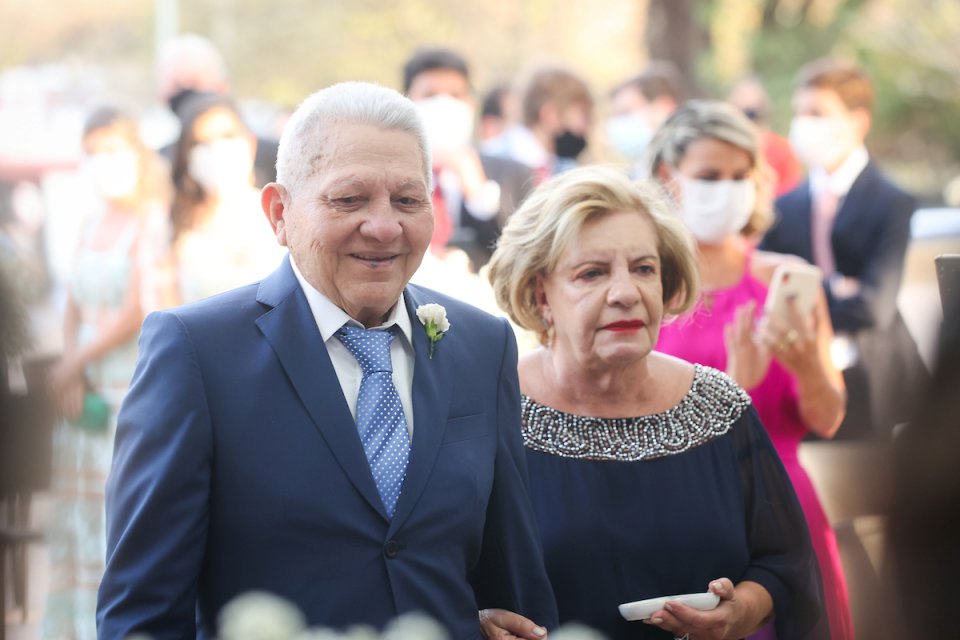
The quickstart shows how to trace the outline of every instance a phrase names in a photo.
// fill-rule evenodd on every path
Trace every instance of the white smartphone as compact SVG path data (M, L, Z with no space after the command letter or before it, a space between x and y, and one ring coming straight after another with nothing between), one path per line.
M706 611L716 608L719 603L719 596L711 592L666 596L620 604L618 608L623 618L631 621L648 619L652 614L661 609L666 602L671 601L679 602L695 609Z
M822 272L817 266L804 263L786 263L778 266L773 275L764 308L766 314L771 317L786 320L788 311L788 300L794 300L797 311L802 315L807 315L813 310L818 293L822 285Z

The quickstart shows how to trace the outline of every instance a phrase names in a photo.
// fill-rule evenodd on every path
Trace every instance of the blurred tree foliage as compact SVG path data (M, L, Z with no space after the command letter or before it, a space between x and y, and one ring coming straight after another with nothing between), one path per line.
M310 91L341 80L361 78L399 87L403 62L418 46L449 46L462 52L471 64L476 85L480 91L498 81L511 78L531 64L555 60L571 66L604 88L638 66L643 52L640 35L644 5L636 0L609 0L599 13L591 0L524 0L481 2L448 2L441 0L404 0L398 3L381 0L288 0L278 3L265 0L208 0L182 5L182 30L209 34L223 49L230 63L239 94L263 96L293 104Z
M804 62L826 54L853 57L865 65L877 84L876 122L869 142L876 156L915 191L934 197L947 179L960 171L960 5L958 0L604 0L489 0L461 2L442 0L188 0L0 0L0 67L66 60L106 68L103 90L145 105L153 100L152 70L155 49L154 12L162 1L178 6L180 30L206 34L223 50L238 96L291 105L313 90L340 80L362 78L398 87L402 62L420 45L446 45L462 51L473 66L475 86L481 91L498 81L519 77L534 64L550 61L565 63L589 78L602 107L608 88L640 69L651 56L672 59L687 75L694 94L721 97L736 78L752 72L763 80L774 101L773 125L782 131L787 127L792 76Z
M774 126L785 131L790 115L791 85L796 70L805 62L828 54L857 60L867 69L876 85L874 124L868 143L875 155L910 189L930 200L939 200L943 184L960 172L960 2L955 0L714 0L702 3L698 17L710 34L710 44L701 51L697 73L705 90L721 97L732 81L750 72L763 80L774 101Z

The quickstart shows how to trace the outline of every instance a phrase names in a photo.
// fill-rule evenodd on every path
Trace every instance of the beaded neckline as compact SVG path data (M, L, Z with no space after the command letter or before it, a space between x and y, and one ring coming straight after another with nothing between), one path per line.
M662 413L630 418L597 418L566 413L543 405L524 395L521 404L524 445L529 449L563 457L608 461L643 461L678 454L706 443L726 433L750 405L749 395L721 371L695 364L695 372L691 388L676 406Z

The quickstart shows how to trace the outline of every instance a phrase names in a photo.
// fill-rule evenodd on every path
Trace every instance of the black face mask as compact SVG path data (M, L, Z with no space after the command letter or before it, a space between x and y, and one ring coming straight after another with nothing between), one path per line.
M586 148L587 142L585 137L573 133L567 130L554 137L555 151L557 157L574 159Z
M190 88L181 89L181 90L169 97L168 102L169 107L173 113L179 116L179 111L185 103L189 101L193 97L201 94L202 93Z

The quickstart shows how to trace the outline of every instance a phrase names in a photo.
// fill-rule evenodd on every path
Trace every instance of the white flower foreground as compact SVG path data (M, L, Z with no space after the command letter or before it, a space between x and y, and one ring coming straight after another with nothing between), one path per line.
M318 627L307 628L305 617L298 608L283 598L264 592L249 592L235 598L222 609L219 619L219 640L452 640L443 627L424 614L411 613L400 616L388 625L381 634L371 627L362 625L354 626L342 631ZM605 636L582 625L569 624L549 634L550 640L605 640ZM138 636L138 640L146 640L147 636Z

